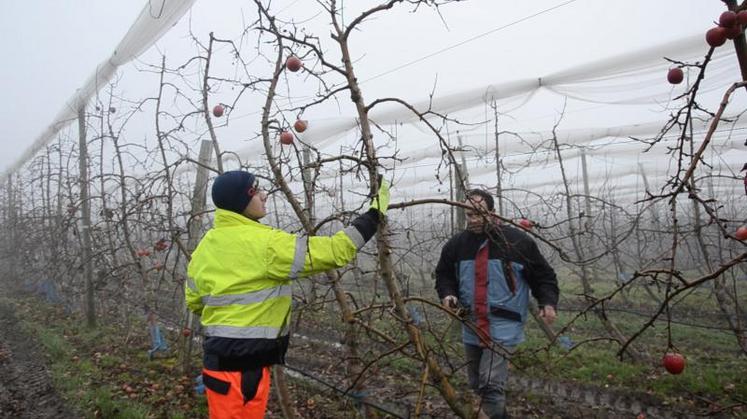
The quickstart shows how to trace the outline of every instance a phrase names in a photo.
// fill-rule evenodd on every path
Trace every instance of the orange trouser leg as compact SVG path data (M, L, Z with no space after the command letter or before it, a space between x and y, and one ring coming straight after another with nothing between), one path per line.
M264 418L267 404L269 398L270 380L270 367L264 367L262 371L262 377L259 382L257 391L255 397L245 404L241 390L241 381L242 373L230 371L216 371L203 369L203 374L230 384L226 394L221 394L206 387L206 392L210 419L260 419Z

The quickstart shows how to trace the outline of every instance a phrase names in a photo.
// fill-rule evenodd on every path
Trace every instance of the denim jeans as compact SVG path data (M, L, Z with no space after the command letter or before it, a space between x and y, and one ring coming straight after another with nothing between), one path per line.
M506 417L505 406L505 392L508 375L508 359L486 348L465 343L465 354L467 362L468 382L470 387L481 399L481 409L492 419L501 419Z

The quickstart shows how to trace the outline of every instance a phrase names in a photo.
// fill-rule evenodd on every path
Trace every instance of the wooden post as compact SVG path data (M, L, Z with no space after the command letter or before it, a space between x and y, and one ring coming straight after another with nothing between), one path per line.
M208 168L211 162L211 155L213 142L208 140L202 140L198 160L200 164L198 165L195 180L191 203L191 216L188 225L188 235L187 250L190 254L196 247L199 242L203 215L206 205L206 194L208 179ZM183 373L188 374L191 368L191 359L193 340L192 336L188 336L183 346L181 365ZM185 327L191 330L195 330L194 323L194 315L185 305L186 318Z
M502 184L501 157L499 144L498 115L497 106L494 99L491 105L494 112L494 125L495 147L496 173L497 178L496 191L496 195L498 203L498 215L503 216L504 214L504 210Z
M651 220L653 227L655 235L659 235L663 232L660 220L659 212L655 205L656 205L655 201L650 207L649 205L649 211L652 218ZM650 188L646 174L646 173L642 164L638 163L639 167L639 171L644 184L645 192L650 194ZM655 246L654 254L659 254L662 248L662 245L656 245L663 242L666 240L660 240L658 239L653 241L652 246ZM642 265L643 263L643 259L640 259Z
M344 192L344 183L343 166L342 161L339 162L340 168L340 172L339 170L340 178L340 188L338 194L340 201L340 209L343 213L345 211ZM342 155L342 146L340 149L340 155Z
M200 231L202 224L201 217L195 217L205 211L206 204L206 194L208 179L208 168L211 163L211 150L212 142L204 139L201 143L200 151L198 160L200 164L197 169L191 203L192 208L191 213L192 217L188 227L189 238L188 239L188 250L192 251L198 245Z
M641 234L641 222L639 219L639 222L635 223L636 249L637 260L641 267L644 265L644 253L643 244L645 239ZM642 284L643 288L657 305L661 305L661 300L653 291L647 282L643 280ZM638 164L641 175L644 185L645 191L648 192L648 184L643 167L639 162ZM639 203L637 206L637 213L641 214L643 204ZM640 193L637 189L636 193L637 197ZM636 187L638 189L638 183Z
M565 170L564 162L558 141L554 131L553 133L553 143L559 164L564 188L569 232L575 255L580 262L581 275L580 279L582 283L584 297L589 301L594 301L593 290L590 284L590 275L585 262L585 247L580 242L576 225L573 221L576 217L573 210L572 198L568 179ZM616 325L606 315L602 309L594 309L593 311L600 320L607 331L613 339L619 342L626 342L627 338L622 333ZM634 360L642 361L645 355L632 344L627 346L627 351Z
M57 233L58 243L57 250L65 243L64 238L68 235L62 234L63 208L63 176L62 178L63 171L63 162L64 164L62 149L62 140L58 136L58 145L57 143L58 157L57 188L57 203L55 221L55 232Z
M311 169L309 168L310 162L310 150L308 146L304 145L302 150L303 160L303 167L302 174L305 196L305 206L311 225L315 224L315 219L313 181L312 183Z
M614 242L617 235L617 227L616 225L617 221L615 215L615 208L614 206L615 202L614 198L610 193L610 202L612 205L609 210L610 218L610 234ZM624 269L617 246L613 246L615 248L609 249L613 258L613 262L615 267L616 276L619 280L620 274L624 273Z
M449 200L454 201L455 196L454 192L455 186L453 171L454 173L454 167L451 165L449 165ZM456 234L455 219L455 206L449 206L449 224L450 230L452 235Z
M651 205L650 207L650 213L652 217L652 222L657 233L661 233L661 226L659 218L659 213L655 206ZM646 174L642 164L638 162L640 174L644 184L645 191L648 193L650 192L650 188Z
M81 235L83 244L81 254L81 261L83 265L85 282L85 308L87 327L92 328L96 326L94 293L93 278L91 255L91 244L90 225L91 227L89 192L88 173L88 158L86 132L85 107L83 104L78 111L79 141L79 171L80 175L79 180L82 218L81 223Z
M203 113L211 138L213 147L215 151L217 168L219 173L223 174L222 155L218 141L210 115L210 109L208 105L209 79L209 74L214 38L213 32L209 32L209 41L203 77L202 96Z
M585 229L588 230L591 228L591 219L592 215L591 208L590 192L588 170L585 150L582 146L581 150L582 168L583 181L585 197L585 205L586 219L584 225Z
M13 175L12 173L7 176L8 209L6 224L9 228L8 232L10 240L8 243L7 249L9 260L9 275L11 279L10 283L17 283L17 259L16 250L17 248L16 219L15 196L13 182Z
M449 164L448 168L449 182L449 200L454 202L455 198L455 168L453 164ZM455 207L450 205L449 208L449 224L451 235L455 235L457 231L455 221ZM451 146L450 135L447 130L447 144L449 147Z
M593 215L592 212L588 170L585 150L582 146L581 151L582 172L584 192L585 196L584 200L585 202L585 217L582 228L587 237L587 247L593 252L595 242L591 234L592 222ZM598 280L598 274L596 269L596 265L593 263L590 265L591 277Z
M459 144L460 151L459 151L461 163L457 164L455 171L456 176L454 176L455 189L456 193L455 200L461 202L465 200L466 196L466 188L469 183L469 177L463 149L463 143L461 134L457 131L458 146ZM456 223L455 230L458 231L465 228L466 222L465 212L463 208L461 207L456 209Z

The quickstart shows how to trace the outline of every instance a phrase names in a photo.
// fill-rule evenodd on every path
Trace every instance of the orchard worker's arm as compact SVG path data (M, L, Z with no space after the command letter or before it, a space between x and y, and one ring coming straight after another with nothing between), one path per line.
M526 265L528 269L527 278L532 294L537 301L540 311L539 316L548 324L552 324L555 320L557 316L556 309L559 299L559 291L557 275L541 253L535 241L527 236L527 245L523 252L526 257Z
M451 238L443 247L440 258L437 264L435 272L436 280L436 290L443 306L453 309L457 306L459 283L456 270L456 261L455 256L456 252L455 245L455 238Z
M269 241L266 264L269 278L280 280L295 279L315 274L344 266L353 260L357 253L376 232L379 224L380 216L385 215L389 204L389 185L387 181L381 181L379 190L368 211L354 220L351 225L331 236L315 236L295 235L276 229Z

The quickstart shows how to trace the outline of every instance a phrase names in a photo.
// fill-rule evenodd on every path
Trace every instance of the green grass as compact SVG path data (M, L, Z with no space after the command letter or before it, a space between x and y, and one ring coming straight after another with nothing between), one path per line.
M671 342L687 358L687 367L681 375L670 375L661 366L659 360L667 349L668 333L666 321L658 321L637 339L635 344L650 356L650 362L638 363L617 359L618 346L615 342L600 340L586 343L568 352L556 346L546 350L547 340L533 320L529 319L526 330L527 338L514 360L514 372L540 378L563 380L621 389L632 392L648 392L662 399L674 401L682 397L710 400L722 406L735 404L744 399L747 392L747 359L738 355L739 349L731 332L671 323ZM65 319L53 313L33 313L37 306L27 307L25 318L29 328L40 338L53 363L54 380L87 416L99 414L105 417L190 417L207 416L205 403L196 403L185 409L179 404L162 404L168 385L164 385L160 395L141 395L135 400L129 400L120 387L122 383L130 383L174 381L175 359L148 360L146 352L148 339L145 325L139 324L133 330L141 333L131 348L122 348L123 332L114 326L103 325L95 333L85 330L80 319ZM676 305L672 320L725 327L711 289L703 287L694 290ZM459 332L448 331L450 320L442 311L426 306L425 314L429 324L422 334L430 349L445 347L446 354L454 367L459 367L463 360ZM567 335L577 342L607 336L601 322L592 312L570 323L577 312L561 310L555 330L568 325ZM344 332L337 303L332 302L308 311L302 316L301 327L339 335ZM393 376L412 377L415 384L423 371L421 362L394 353L378 363L383 375L394 372ZM402 343L408 339L401 324L393 318L388 308L366 311L360 318ZM611 300L611 307L650 313L657 308L643 287L632 287L625 300L618 295ZM648 317L610 310L608 315L627 337L641 328ZM576 295L583 289L579 281L564 276L561 282L561 309L573 303L584 303L584 299ZM372 303L372 291L346 283L345 288L352 291L359 309ZM366 357L374 358L380 348L370 345L371 340L361 330L358 335ZM456 389L464 388L464 371L452 371L441 358L446 373L454 373L450 380ZM598 281L592 284L597 298L614 290L615 283ZM429 290L411 290L412 294L435 300L435 291ZM384 284L380 280L377 303L388 302ZM103 375L106 370L119 369L116 379ZM747 295L747 284L739 283L738 295ZM447 342L437 341L445 335ZM411 305L422 309L420 303ZM128 369L118 367L127 363ZM439 348L434 353L441 357Z
M39 340L45 351L55 387L71 406L86 417L96 417L130 419L207 417L207 408L204 399L192 396L191 378L180 376L176 371L174 358L149 360L147 354L147 334L145 324L138 325L141 335L131 336L127 345L123 344L124 332L113 325L101 324L93 331L86 329L80 317L61 315L56 308L41 305L35 302L16 303L24 329Z
M151 418L155 416L147 406L136 402L119 400L114 396L112 387L100 382L102 374L99 368L89 361L76 358L76 352L72 345L66 341L61 333L53 328L26 320L23 325L30 333L38 337L47 352L54 384L68 402L72 402L77 411L84 412L87 417L99 417L129 419Z
M526 352L514 360L521 370L530 375L540 374L559 379L568 379L591 384L617 387L652 393L664 399L674 399L684 396L696 395L722 405L738 404L747 392L747 359L740 355L736 340L731 332L693 327L671 323L672 344L688 359L685 371L679 375L671 375L664 370L659 361L667 349L667 323L663 320L642 334L635 342L636 347L648 354L652 360L648 363L637 364L628 360L620 361L617 355L619 344L609 341L593 341L574 348L570 353L557 347L533 355L532 349L546 347L547 339L531 318L527 324L527 341L520 348ZM565 333L577 343L587 339L606 335L601 322L595 315L590 314L584 318L577 319ZM610 315L623 334L630 336L641 327L647 318L625 313L615 312ZM561 312L556 325L556 330L568 324L574 313ZM707 319L698 317L687 321L704 324L715 323ZM703 310L702 306L686 302L690 308Z
M575 348L570 353L556 346L546 351L547 340L532 318L527 323L527 341L519 347L521 353L514 359L515 371L539 378L576 381L582 383L640 393L647 392L667 401L677 401L683 398L700 400L699 407L707 407L706 399L722 406L741 403L747 393L747 359L739 354L736 339L731 331L696 327L675 322L693 323L718 328L727 328L710 286L703 286L688 292L685 298L676 300L672 314L672 324L667 324L665 315L636 339L635 345L649 355L648 362L634 363L627 359L620 361L617 355L619 344L608 340L589 342ZM437 337L446 336L449 358L454 366L463 359L459 334L443 333L449 323L446 315L428 307L427 316L432 332L423 332L430 349L437 347ZM659 308L643 287L636 284L625 296L617 295L609 302L611 308L648 313ZM565 333L577 343L585 340L607 336L600 319L591 312L574 321ZM670 375L661 365L660 360L668 348L668 325L671 331L671 343L687 358L687 367L681 375ZM609 309L607 313L624 335L630 336L643 326L649 317ZM572 304L583 305L586 300L580 295L583 288L579 280L567 274L561 276L561 309ZM386 313L373 312L364 316L369 323L400 341L407 338L402 326ZM397 371L401 374L415 377L421 370L420 362L396 355L381 362L380 367ZM312 326L324 328L324 324L336 324L338 317L332 308L333 304L313 317ZM608 295L618 286L612 281L595 281L591 284L597 298ZM567 325L578 312L562 310L554 330ZM371 301L371 293L353 293L360 306ZM435 300L435 292L431 289L413 293ZM747 295L747 284L738 283L738 295ZM460 386L462 374L458 372L451 377L454 384ZM664 289L651 286L652 291L662 298ZM379 301L384 302L388 299L384 294ZM443 360L442 364L448 372L447 363ZM347 285L345 289L358 289Z
M107 389L97 388L92 390L92 395L93 405L102 417L128 419L137 419L154 417L149 408L143 405L130 402L124 402L115 400Z

